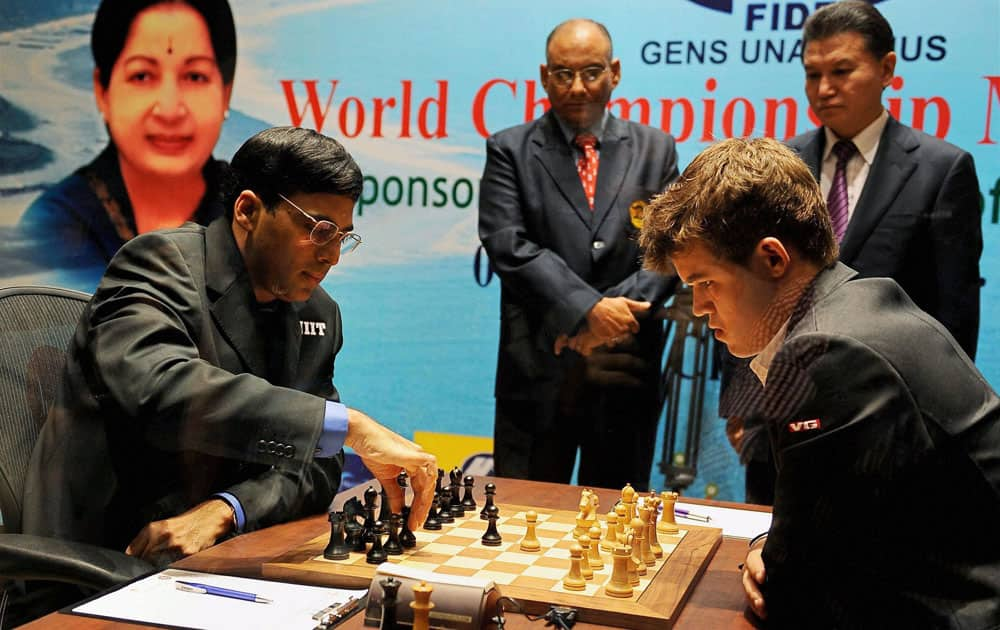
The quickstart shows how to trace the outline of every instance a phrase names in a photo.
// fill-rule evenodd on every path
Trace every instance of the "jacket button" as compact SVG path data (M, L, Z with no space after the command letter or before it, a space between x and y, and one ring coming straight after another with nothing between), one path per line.
M595 240L592 244L592 248L595 250L599 250L604 248L605 244L605 242L601 240Z
M264 440L260 440L257 445L257 449L259 453L263 453L267 452L267 442Z
M284 451L284 456L290 459L294 457L295 451L295 445L286 445Z
M275 454L276 450L276 442L272 440L267 443L268 449L268 453L273 454L271 455Z

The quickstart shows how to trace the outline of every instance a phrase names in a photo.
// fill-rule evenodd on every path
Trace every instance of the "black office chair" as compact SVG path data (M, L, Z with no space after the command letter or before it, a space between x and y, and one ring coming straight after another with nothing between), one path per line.
M84 590L69 590L82 596L118 584L153 570L151 565L117 551L76 542L21 534L23 489L31 452L58 389L65 362L65 351L89 298L88 294L51 287L14 287L0 290L0 433L4 436L0 444L0 580L4 603L10 597L17 605L10 610L21 618L4 620L0 604L0 626L29 620L24 611L46 612L44 598L63 594L66 589L39 587L34 581L55 582L74 585ZM52 601L48 608L68 602ZM27 588L24 581L33 581Z

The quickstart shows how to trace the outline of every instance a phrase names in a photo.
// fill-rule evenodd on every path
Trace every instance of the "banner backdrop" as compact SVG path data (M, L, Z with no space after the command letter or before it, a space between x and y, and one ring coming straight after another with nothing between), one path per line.
M337 365L336 382L346 402L366 410L407 435L418 429L487 437L492 432L493 385L498 325L498 280L488 283L486 260L476 261L476 210L486 135L542 115L548 105L538 77L547 33L567 17L586 16L605 23L614 39L614 54L621 59L622 78L610 106L615 115L664 129L676 137L682 166L713 140L734 136L765 135L785 139L816 126L803 91L800 28L809 13L826 2L723 0L658 0L543 2L317 0L287 5L266 0L235 0L239 54L230 115L214 155L227 160L246 137L270 125L302 125L341 139L367 174L354 223L365 244L330 273L323 286L343 305L346 343ZM956 0L945 5L927 0L883 0L877 5L894 27L899 64L883 102L895 118L971 151L975 159L983 198L983 293L978 365L993 386L1000 384L1000 92L1000 4L993 0ZM8 240L22 212L37 194L94 157L107 142L104 127L94 105L88 44L94 2L52 0L30 4L3 0L0 43L0 229ZM93 290L94 275L34 268L8 255L0 272L3 284L40 282ZM742 498L738 484L723 481L723 498ZM718 454L726 469L736 466L722 439Z

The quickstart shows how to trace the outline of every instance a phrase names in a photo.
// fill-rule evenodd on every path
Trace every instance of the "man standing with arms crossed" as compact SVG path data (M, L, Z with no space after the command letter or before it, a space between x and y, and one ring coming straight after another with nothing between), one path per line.
M573 19L556 26L546 40L546 63L540 66L540 78L552 109L535 121L502 131L487 140L487 158L480 193L479 236L501 281L501 330L496 382L495 463L497 475L569 483L578 447L580 451L579 484L618 488L628 481L641 490L648 486L658 413L658 383L663 324L651 316L672 292L676 280L641 270L641 254L635 241L646 201L677 176L674 139L658 130L617 119L606 108L621 75L620 61L614 57L607 28L591 20Z

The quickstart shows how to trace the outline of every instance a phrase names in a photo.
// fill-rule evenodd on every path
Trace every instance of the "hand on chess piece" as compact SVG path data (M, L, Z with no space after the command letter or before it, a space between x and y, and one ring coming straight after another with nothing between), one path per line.
M404 470L409 477L414 494L409 523L411 529L417 529L424 523L433 499L437 468L436 458L417 444L391 431L363 413L353 409L348 409L348 429L345 444L354 450L386 491L392 513L402 513L404 501L403 490L395 481L399 473Z
M754 613L762 619L767 619L767 612L761 588L766 576L765 567L762 558L762 549L758 546L748 552L742 571L742 582L747 598Z

